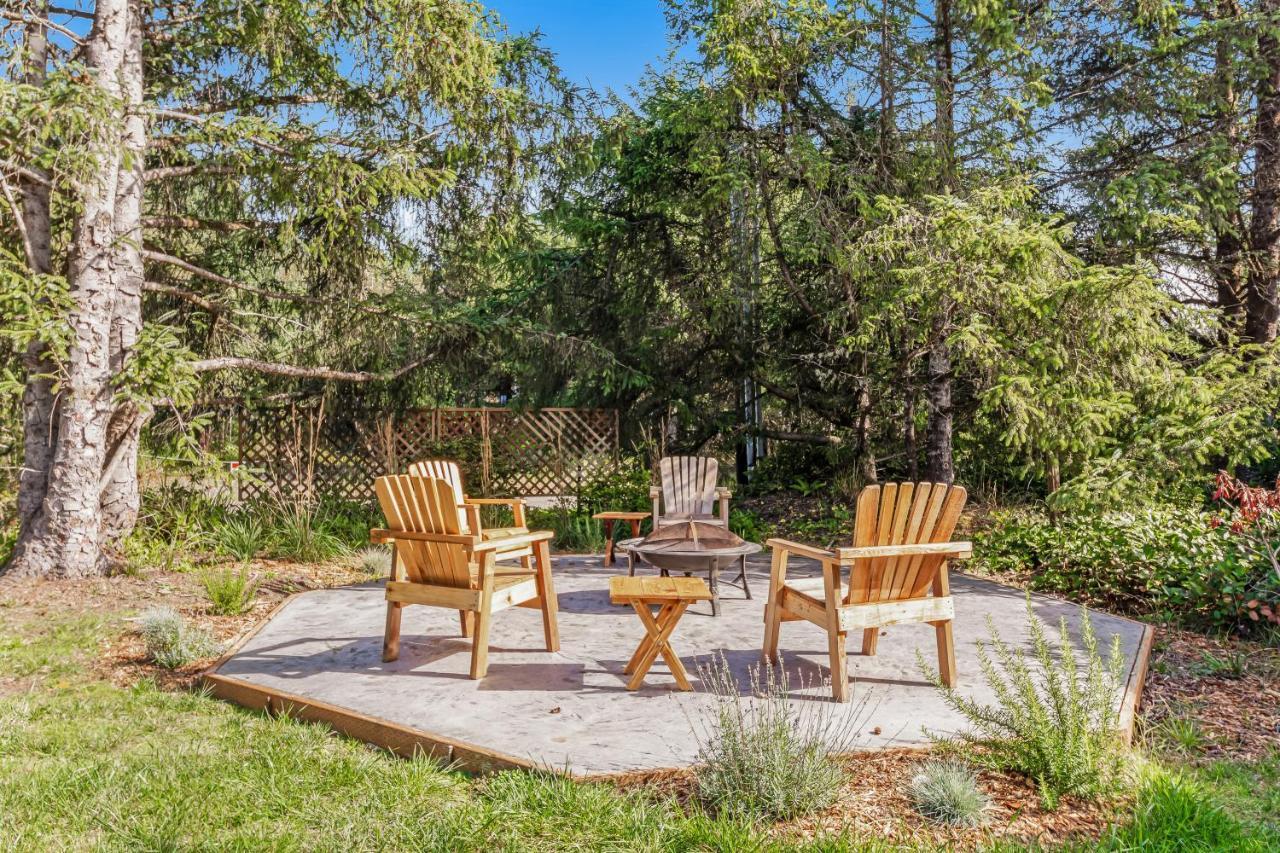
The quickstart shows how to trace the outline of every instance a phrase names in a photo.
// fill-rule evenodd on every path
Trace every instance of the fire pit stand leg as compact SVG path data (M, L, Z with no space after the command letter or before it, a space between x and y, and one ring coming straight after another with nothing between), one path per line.
M719 586L718 580L719 566L719 560L712 558L709 574L709 585L711 596L711 607L713 617L718 617L720 613Z

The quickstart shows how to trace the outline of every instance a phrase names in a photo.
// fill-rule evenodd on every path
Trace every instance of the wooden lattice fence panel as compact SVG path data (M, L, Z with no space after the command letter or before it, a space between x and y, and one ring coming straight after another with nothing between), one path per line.
M616 411L557 408L531 411L491 408L412 410L398 417L330 412L318 405L240 411L238 426L243 498L310 499L321 496L368 502L374 500L372 482L378 475L403 472L414 461L427 458L451 458L460 463L472 494L546 496L575 495L583 483L615 470L618 451L618 420Z

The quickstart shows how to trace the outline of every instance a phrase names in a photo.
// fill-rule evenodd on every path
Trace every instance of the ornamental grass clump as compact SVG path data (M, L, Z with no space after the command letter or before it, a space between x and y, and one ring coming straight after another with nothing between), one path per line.
M976 827L982 824L990 804L989 798L980 788L975 774L969 767L956 761L946 760L937 760L924 763L911 781L911 795L914 806L919 813L933 821L957 826Z
M220 649L219 644L205 631L188 623L177 611L169 607L153 607L144 612L137 620L137 629L144 641L148 656L153 662L167 669L176 669L198 660L216 655Z
M256 596L259 580L250 573L247 566L239 569L210 569L201 574L200 581L211 604L211 611L218 615L239 615L250 609Z
M804 702L799 710L791 704L787 676L774 666L751 667L749 695L744 695L723 656L716 656L708 665L699 667L700 676L716 700L710 718L694 729L699 742L698 796L708 809L718 814L776 821L813 813L833 804L845 777L835 754L849 751L865 701L850 716L839 713L847 707L827 702Z
M378 546L368 546L359 550L356 555L360 569L366 574L376 577L390 575L392 559L389 549Z
M1043 623L1032 611L1029 597L1027 607L1032 655L1011 648L998 634L991 617L987 618L991 641L978 643L978 657L985 681L997 699L994 705L982 704L942 684L936 672L919 657L921 669L943 693L946 703L968 721L970 728L959 733L960 740L974 747L974 759L994 768L1022 773L1034 780L1047 807L1053 808L1062 794L1093 798L1113 788L1123 768L1125 755L1119 731L1118 697L1123 663L1118 635L1113 637L1109 655L1104 661L1087 610L1081 618L1082 662L1078 660L1064 617L1060 622L1057 654L1052 649Z

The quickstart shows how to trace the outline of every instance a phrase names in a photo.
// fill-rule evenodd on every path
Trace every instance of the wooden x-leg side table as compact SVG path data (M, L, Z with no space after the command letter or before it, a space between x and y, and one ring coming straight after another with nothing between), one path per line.
M593 514L593 519L602 520L606 542L606 549L604 561L604 566L613 566L615 557L615 551L613 537L614 522L622 521L629 522L632 538L639 538L641 522L650 517L651 512L641 511L604 511Z
M706 582L699 578L627 577L618 576L610 578L610 597L613 604L632 604L647 632L623 671L632 676L626 687L630 690L637 690L660 653L666 662L679 688L685 692L693 689L683 664L672 648L669 638L680 618L691 603L710 600L711 594ZM659 608L656 616L651 610L652 605Z

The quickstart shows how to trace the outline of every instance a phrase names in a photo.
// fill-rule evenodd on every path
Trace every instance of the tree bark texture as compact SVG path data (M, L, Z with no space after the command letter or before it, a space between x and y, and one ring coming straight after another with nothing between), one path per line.
M926 475L934 482L952 483L954 479L951 351L947 340L950 329L954 307L949 296L944 295L939 301L927 363L927 393L928 419L926 431ZM951 0L939 0L935 6L935 146L942 192L951 193L955 185L955 152L954 107L955 89Z
M116 309L115 246L115 216L122 155L121 134L124 122L123 74L128 46L129 12L127 0L101 0L96 5L93 24L83 51L90 82L110 108L107 120L97 130L89 153L95 168L73 187L79 212L73 225L67 275L73 306L68 318L73 338L54 404L56 424L48 448L23 464L34 472L47 471L44 495L33 517L22 529L7 571L16 574L80 577L99 573L103 567L100 544L99 499L112 405L111 366L111 332ZM34 476L22 480L38 486Z
M1258 40L1259 58L1263 65L1263 71L1258 83L1254 147L1255 164L1250 231L1250 255L1248 288L1246 296L1246 338L1255 343L1266 344L1276 339L1280 309L1277 299L1277 284L1280 279L1280 31L1280 0L1262 0L1259 7L1263 20Z
M142 254L142 215L146 134L143 99L144 91L142 56L142 17L141 0L129 0L129 41L122 77L126 108L121 160L115 210L116 258L112 270L116 299L110 337L110 367L113 376L119 374L132 354L143 325L142 304L144 274ZM113 411L108 429L108 454L104 464L100 502L102 545L110 551L132 532L137 519L140 502L137 462L141 429L148 413L126 403Z
M24 536L38 515L47 487L47 463L52 451L51 431L54 425L52 374L55 366L47 359L43 346L33 342L24 353L24 368L26 379L23 396L24 462L19 474L18 514L20 536ZM51 270L50 240L51 236L50 188L48 181L28 180L21 182L23 220L30 252L29 262L34 274L48 274ZM29 23L25 35L27 54L25 81L29 86L43 87L47 73L48 45L46 28L40 22ZM43 17L44 9L37 11Z

